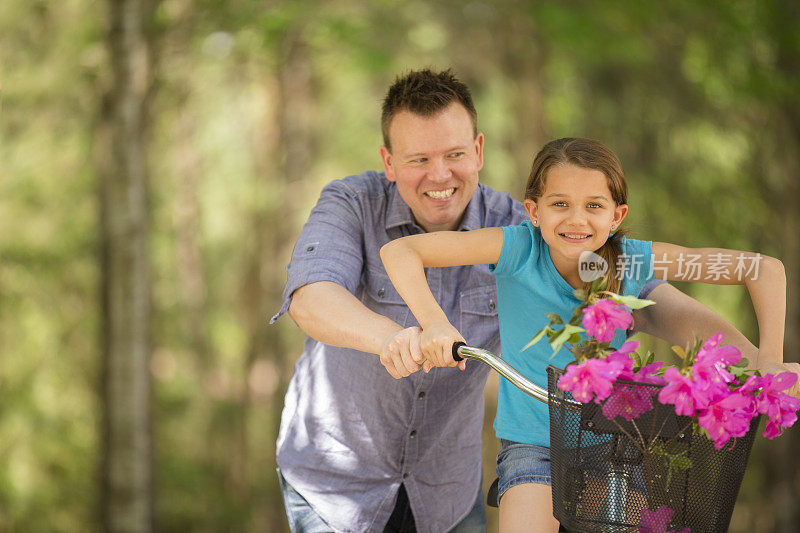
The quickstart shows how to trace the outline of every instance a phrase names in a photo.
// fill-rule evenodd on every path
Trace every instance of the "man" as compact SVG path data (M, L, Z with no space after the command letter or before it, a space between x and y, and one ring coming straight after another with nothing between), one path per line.
M385 173L370 171L326 185L297 242L289 265L283 305L273 322L286 311L309 336L287 392L277 446L279 474L292 531L485 531L481 476L483 392L489 368L477 363L420 373L419 326L387 278L378 253L382 245L395 238L425 231L464 230L521 223L527 216L518 202L479 183L478 173L483 165L484 136L477 129L476 113L469 90L448 71L438 73L423 69L398 78L387 93L382 112L383 146L379 149ZM428 269L428 283L450 320L465 336L469 345L499 350L495 282L486 265ZM648 294L658 305L635 312L636 328L683 345L700 323L704 326L699 335L722 331L753 357L756 349L722 318L665 283Z

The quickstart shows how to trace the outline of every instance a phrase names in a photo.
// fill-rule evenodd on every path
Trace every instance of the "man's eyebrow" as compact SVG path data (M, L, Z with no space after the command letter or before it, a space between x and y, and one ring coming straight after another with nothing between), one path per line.
M444 153L447 153L457 151L464 151L468 149L468 146L458 145L457 146L451 147L444 150ZM403 155L404 158L409 158L423 156L427 156L430 154L427 152L416 152Z

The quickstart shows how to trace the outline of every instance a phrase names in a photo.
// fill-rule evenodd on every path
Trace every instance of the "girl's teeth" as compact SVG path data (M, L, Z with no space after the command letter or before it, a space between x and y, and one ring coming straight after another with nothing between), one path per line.
M442 199L450 197L454 192L456 188L449 188L449 189L438 191L429 191L425 193L427 195L432 198L437 199Z

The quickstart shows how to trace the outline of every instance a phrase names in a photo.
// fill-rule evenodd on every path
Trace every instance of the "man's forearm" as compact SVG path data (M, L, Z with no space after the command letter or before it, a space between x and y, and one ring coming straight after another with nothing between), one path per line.
M345 347L379 355L387 337L404 329L390 319L367 308L354 296L342 286L332 282L323 281L305 285L294 292L288 313L306 334L321 342L336 346Z

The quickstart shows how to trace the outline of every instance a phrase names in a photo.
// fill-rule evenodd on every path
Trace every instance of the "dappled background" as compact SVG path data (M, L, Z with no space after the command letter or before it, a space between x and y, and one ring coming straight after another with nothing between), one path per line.
M293 241L325 182L379 166L379 109L384 90L407 68L450 67L472 88L486 142L483 182L521 197L531 159L546 140L567 135L598 138L620 154L631 188L628 228L638 238L760 251L783 259L790 283L785 359L798 361L800 274L800 4L779 0L636 2L348 0L307 1L183 0L1 0L0 11L0 531L79 531L123 528L117 520L124 514L129 530L200 531L281 531L286 528L275 472L275 442L284 392L303 338L289 318L266 325L278 306ZM773 441L757 440L734 515L732 531L795 531L800 519L800 429ZM680 287L729 319L756 342L757 330L746 290L693 284ZM490 483L497 444L491 431L496 378L487 387L485 483ZM110 473L118 456L135 456L138 467L115 479Z

